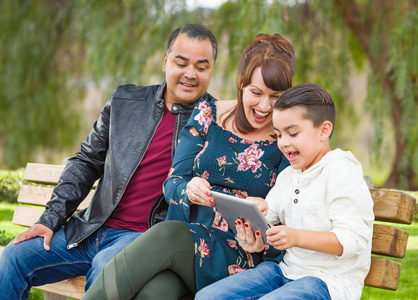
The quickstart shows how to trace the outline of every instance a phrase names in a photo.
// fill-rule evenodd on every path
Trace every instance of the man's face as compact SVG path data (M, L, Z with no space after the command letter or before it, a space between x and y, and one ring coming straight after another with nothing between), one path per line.
M165 99L167 107L171 108L172 103L189 104L197 100L207 91L213 72L214 64L212 44L209 39L201 41L195 39L189 38L184 34L179 34L175 40L170 53L165 56L163 70L166 74L166 79L167 85L165 93Z

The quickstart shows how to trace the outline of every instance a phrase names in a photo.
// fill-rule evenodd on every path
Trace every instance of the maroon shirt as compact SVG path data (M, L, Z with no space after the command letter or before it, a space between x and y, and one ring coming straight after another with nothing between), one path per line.
M175 123L176 115L171 113L164 104L164 114L144 157L131 179L118 205L104 225L118 229L127 229L142 232L148 230L148 218L152 207L156 200L162 193L162 187L163 183L167 177L172 162L171 153L173 134Z

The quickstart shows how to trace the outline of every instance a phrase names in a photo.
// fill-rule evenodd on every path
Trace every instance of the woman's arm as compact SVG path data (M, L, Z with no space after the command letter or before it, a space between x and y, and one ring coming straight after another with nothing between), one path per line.
M169 207L167 219L174 220L179 220L189 222L190 216L190 205L192 205L189 197L192 193L197 195L196 191L199 187L198 180L204 180L200 178L191 182L193 175L193 166L194 162L198 157L200 152L205 151L205 140L209 125L212 120L212 108L207 101L201 101L195 108L188 122L182 130L180 134L180 140L173 161L169 176L164 183L163 190L165 198L169 205ZM206 185L202 185L202 194L205 194ZM189 189L193 187L192 192L187 192L189 181L190 183Z

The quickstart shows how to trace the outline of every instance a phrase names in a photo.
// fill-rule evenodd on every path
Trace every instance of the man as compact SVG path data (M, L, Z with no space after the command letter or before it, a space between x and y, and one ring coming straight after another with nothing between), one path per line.
M106 263L132 241L156 222L164 219L166 212L165 201L162 197L162 185L169 171L181 128L185 125L196 103L201 99L209 97L206 92L212 76L217 54L217 41L211 32L202 25L190 24L177 29L169 36L163 67L167 80L161 85L142 86L124 85L118 87L105 105L86 140L81 145L81 151L69 160L43 214L36 224L13 240L0 257L0 286L4 299L26 299L31 286L41 285L81 275L86 275L86 291ZM89 192L94 182L101 178L88 208L72 216L76 208Z

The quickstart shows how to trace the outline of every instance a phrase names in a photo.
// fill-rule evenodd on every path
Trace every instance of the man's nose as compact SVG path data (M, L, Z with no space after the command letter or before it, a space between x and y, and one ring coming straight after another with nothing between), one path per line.
M185 71L185 77L190 78L188 79L192 79L196 78L196 71L194 67L195 66L188 66Z

